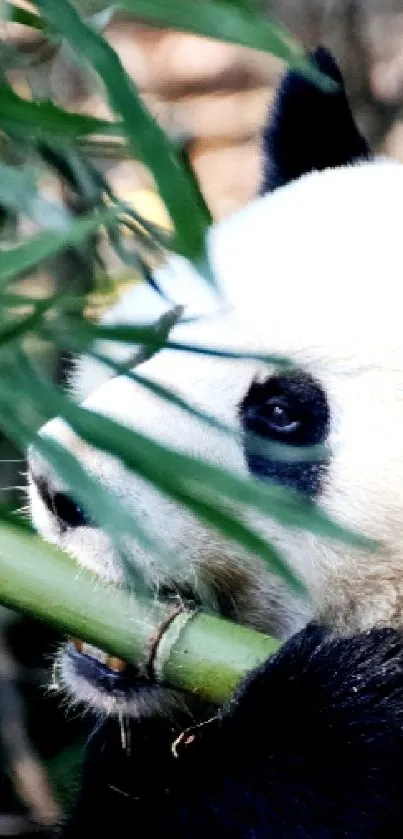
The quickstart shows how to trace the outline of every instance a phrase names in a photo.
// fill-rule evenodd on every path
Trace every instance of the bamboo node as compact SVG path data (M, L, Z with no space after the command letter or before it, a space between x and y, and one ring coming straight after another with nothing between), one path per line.
M146 675L151 680L164 681L166 663L169 658L172 649L179 637L183 629L190 619L192 619L199 610L195 609L191 611L180 604L169 611L150 637L148 657L146 661L145 668Z

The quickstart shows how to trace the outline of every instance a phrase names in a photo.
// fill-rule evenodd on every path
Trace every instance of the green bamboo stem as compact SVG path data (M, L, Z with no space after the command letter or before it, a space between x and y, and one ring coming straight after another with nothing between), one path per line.
M207 613L184 611L174 613L169 605L135 597L122 590L113 588L78 567L68 555L43 542L38 538L7 524L0 524L0 603L36 617L54 626L67 635L77 637L133 664L174 688L194 693L210 702L221 703L229 698L244 675L274 652L280 645L273 638Z

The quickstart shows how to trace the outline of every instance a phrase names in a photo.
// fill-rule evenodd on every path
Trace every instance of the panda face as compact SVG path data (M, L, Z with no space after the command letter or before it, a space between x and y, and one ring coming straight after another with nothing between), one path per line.
M222 295L219 299L206 289L190 264L176 256L157 274L158 284L185 306L185 315L204 315L178 324L172 337L178 341L288 357L291 367L165 350L142 364L140 373L175 390L189 402L244 432L231 437L157 397L124 376L110 379L100 365L87 358L78 359L72 384L83 404L171 446L241 473L295 487L341 523L378 541L379 551L370 553L313 534L282 528L267 514L243 513L250 524L276 545L305 584L309 595L298 599L257 559L216 534L115 460L81 442L60 418L49 422L41 431L66 445L94 475L117 492L150 532L164 539L180 560L176 569L164 567L137 544L132 544L131 559L144 573L158 597L198 602L232 619L285 638L314 616L329 623L337 631L348 632L384 624L400 625L403 618L403 336L400 310L401 288L400 208L403 191L403 167L387 161L361 161L308 173L260 197L231 218L211 228L208 254ZM73 555L80 565L113 584L122 582L122 572L107 535L93 526L40 456L31 452L29 492L33 523L41 534ZM170 691L148 684L94 648L69 646L61 651L56 668L59 679L77 699L108 712L137 716L176 706L182 700ZM296 447L324 443L328 454L321 462L272 461L249 446L248 432ZM152 290L133 289L106 318L110 322L148 320L147 305L160 306Z

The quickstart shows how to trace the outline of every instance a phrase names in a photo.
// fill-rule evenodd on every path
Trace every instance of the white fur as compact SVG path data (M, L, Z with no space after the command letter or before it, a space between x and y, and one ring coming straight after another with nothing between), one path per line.
M309 175L254 202L210 231L209 257L226 304L210 292L184 260L174 257L156 278L172 298L188 307L184 314L206 314L198 323L177 325L173 336L176 340L288 356L316 377L327 393L331 412L329 474L318 502L338 521L381 541L379 553L368 553L306 533L286 530L265 517L250 513L248 520L279 547L308 586L310 602L298 602L270 575L262 563L230 544L118 464L82 444L59 418L47 424L42 432L64 442L89 469L121 494L152 532L163 536L182 561L182 573L203 596L227 588L232 594L238 620L285 636L316 614L342 632L403 621L403 360L401 216L403 193L403 165L379 161ZM84 404L170 445L242 473L247 472L240 443L157 398L125 377L110 378L110 373L89 359L80 359L72 386L75 392L86 397ZM269 364L218 359L166 350L141 365L141 373L176 390L190 402L236 427L238 404L254 376L267 377L273 368ZM47 511L34 487L30 489L32 519L40 532L72 553L80 564L115 582L120 577L108 537L91 527L61 533L53 516ZM152 290L132 289L107 317L108 322L151 321L167 308ZM145 568L157 589L166 573L139 547L133 547L133 561ZM133 348L124 348L128 358Z

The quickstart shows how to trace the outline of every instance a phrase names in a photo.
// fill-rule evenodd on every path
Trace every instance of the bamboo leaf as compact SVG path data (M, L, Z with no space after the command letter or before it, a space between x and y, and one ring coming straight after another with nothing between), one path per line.
M164 491L174 499L187 507L202 520L251 553L261 558L272 571L280 576L287 584L300 593L304 593L304 587L291 570L282 556L272 545L249 526L243 522L240 517L231 513L226 509L225 500L222 504L218 501L210 501L205 497L207 493L200 491L196 478L195 484L196 492L189 492L189 487L182 491L180 481L164 482ZM154 475L152 480L156 481Z
M234 43L268 52L290 63L308 63L303 47L283 28L266 15L258 14L243 4L238 4L208 0L196 3L190 3L186 0L134 0L118 0L117 6L132 14L136 18L158 25L189 32L193 32L223 41Z
M0 425L8 437L20 450L27 450L33 442L36 450L51 466L75 501L82 505L89 517L89 523L94 522L107 533L116 547L123 562L126 583L131 586L135 586L138 593L148 592L148 585L140 571L130 559L127 538L133 539L147 551L158 557L168 569L173 569L178 561L163 541L150 535L135 516L133 512L128 510L120 497L93 477L89 473L70 452L56 441L47 436L37 436L32 419L35 415L35 405L30 404L29 399L24 400L23 408L17 397L19 389L24 393L24 382L20 372L15 365L9 372L12 376L11 385L7 385L4 377L0 383Z
M156 486L174 500L184 505L197 516L258 555L294 587L300 590L301 586L287 565L272 546L228 510L228 486L224 486L224 499L213 500L218 488L213 484L205 486L205 477L199 467L215 468L194 459L169 450L146 437L130 430L111 420L75 406L59 391L38 377L25 358L20 356L18 368L12 369L14 389L18 383L19 377L24 388L25 403L23 413L25 417L29 403L40 406L50 415L61 415L79 436L91 445L115 455L131 470ZM73 496L80 501L101 527L107 526L111 519L104 507L107 491L91 486L94 482L77 463L73 464L74 458L66 451L62 454L56 442L47 437L39 437L33 443L55 467L69 477L68 483ZM12 421L10 426L6 408L12 393L1 397L2 392L7 394L7 387L3 381L0 385L0 403L3 407L0 417L0 423L13 441L26 446L32 439L24 428L24 420L18 412L18 404L11 413ZM116 537L116 523L111 520L111 534ZM210 495L210 489L213 493L212 503L205 496ZM191 483L182 480L190 475L192 479ZM58 463L57 447L62 461Z
M196 461L195 484L193 491L189 485L185 486L181 478L180 468L172 473L173 462L178 466L175 451L174 458L166 462L164 449L156 444L151 450L140 452L138 447L141 442L149 442L148 438L136 439L136 450L132 452L128 450L127 445L133 442L132 432L115 423L106 429L102 424L104 418L87 411L77 416L75 406L63 412L66 419L79 436L96 447L114 454L130 469L158 488L172 499L187 507L189 511L233 540L263 559L273 571L277 573L294 588L301 591L302 587L276 550L238 517L230 513L225 507L226 497L223 502L215 500L208 502L205 497L208 492L205 487L203 492L198 484L198 461ZM130 437L118 442L117 435L127 432ZM101 421L101 428L98 424L98 417Z
M124 129L135 156L140 158L152 171L172 219L176 232L176 248L185 255L202 263L205 258L205 233L211 218L195 183L188 178L186 169L174 145L149 114L115 52L102 36L81 19L75 9L65 0L37 0L37 4L46 20L67 40L71 48L88 62L100 76L105 84L112 107L122 116Z
M266 13L257 12L257 4L243 0L203 0L203 2L191 3L185 0L117 0L117 7L131 13L134 18L156 25L199 34L203 36L271 53L297 68L324 90L330 91L337 88L337 84L318 70L308 57L302 45L297 42L287 30Z
M140 595L146 593L148 589L142 574L128 559L126 537L134 539L147 550L158 556L162 556L166 562L166 553L156 541L152 539L125 508L120 499L112 492L104 488L99 482L92 478L69 452L53 440L37 438L35 448L52 466L57 474L61 475L67 491L71 493L76 501L83 504L91 517L92 521L102 528L110 537L118 552L125 574L125 583L131 588L135 588ZM7 416L7 407L0 397L0 424L7 436L21 448L25 450L34 438L33 431L23 425L12 410Z
M11 22L19 24L40 30L44 30L44 24L40 16L22 7L16 5L8 1L4 6L2 11L0 11L0 20L2 16Z
M198 408L173 390L131 369L125 364L119 363L110 358L92 351L87 351L89 356L112 369L116 375L123 375L142 386L161 399L172 404L188 413L192 416L219 431L239 440L246 435L238 428L222 421L212 414ZM297 448L287 444L264 440L251 432L248 436L248 441L251 445L255 444L255 451L275 460L284 460L296 462L307 461L324 461L328 455L326 447L322 445L302 446Z
M110 325L96 324L80 321L69 325L67 319L65 325L60 324L58 335L54 335L55 340L67 340L74 351L81 351L88 347L90 341L114 341L136 345L143 345L151 350L158 351L164 348L171 350L226 359L258 361L281 366L290 366L290 358L274 354L254 353L248 351L238 350L174 341L169 339L162 344L160 335L156 333L155 324L116 324ZM130 367L135 362L129 361Z
M32 312L25 317L15 319L10 323L0 329L0 347L5 345L9 346L11 342L22 337L27 333L37 328L39 324L42 320L44 315L54 304L54 298L41 300L36 303Z
M87 216L74 220L62 231L51 231L38 234L22 244L15 247L0 248L0 286L4 286L9 281L34 268L44 260L52 257L62 250L72 245L76 246L84 242L87 238L95 233L104 224L112 222L116 217L116 212L113 208L102 212L95 212Z
M113 135L121 135L122 127L117 123L111 122L84 115L68 112L48 101L31 101L21 97L8 85L3 82L0 85L0 126L7 131L38 139L50 139L62 141L73 140L90 134Z
M298 587L298 583L284 560L276 554L273 548L242 520L243 513L235 519L231 510L242 505L255 509L289 527L306 529L324 536L341 540L368 549L376 547L372 541L341 526L329 518L323 510L302 498L295 492L275 484L260 482L253 478L234 474L220 466L216 466L158 443L141 433L125 427L110 418L76 406L55 389L37 380L31 373L27 378L27 393L31 389L52 414L60 414L84 441L118 457L126 467L140 475L174 500L184 504L189 510L220 529L226 535L251 549L265 561L274 564L274 569L292 584Z
M189 508L196 497L204 501L212 493L222 494L223 501L218 507L224 517L223 504L227 500L253 507L266 515L277 519L286 526L304 529L366 548L375 548L372 541L335 523L318 507L300 497L298 493L278 485L236 475L223 468L203 461L155 442L149 437L124 427L107 417L73 405L64 406L60 403L63 415L81 437L94 445L119 457L128 467L141 474L169 494L173 494L180 483L189 497Z

